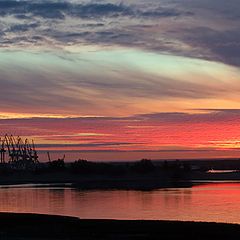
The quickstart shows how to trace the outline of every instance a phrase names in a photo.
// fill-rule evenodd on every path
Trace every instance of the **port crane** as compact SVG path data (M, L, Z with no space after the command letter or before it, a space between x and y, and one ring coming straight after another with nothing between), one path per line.
M6 134L4 137L0 137L0 163L3 164L8 163L17 166L21 165L23 167L32 164L32 165L38 163L38 155L36 149L35 144L33 140L29 141L28 139L23 140L20 136L16 137L15 136Z

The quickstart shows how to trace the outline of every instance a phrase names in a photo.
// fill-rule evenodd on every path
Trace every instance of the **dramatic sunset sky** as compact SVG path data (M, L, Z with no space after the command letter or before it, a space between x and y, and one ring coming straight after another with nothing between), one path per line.
M239 0L128 0L124 1L108 0L0 0L0 135L7 133L35 139L43 161L46 159L46 150L50 150L59 158L65 153L68 160L83 158L90 160L136 160L142 158L157 159L231 157L240 157L240 7Z

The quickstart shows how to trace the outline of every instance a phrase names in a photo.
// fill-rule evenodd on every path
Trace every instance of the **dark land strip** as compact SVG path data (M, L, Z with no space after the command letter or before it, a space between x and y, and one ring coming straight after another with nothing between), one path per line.
M0 213L0 239L12 239L16 240L27 239L34 239L38 240L47 239L83 239L90 240L97 239L114 240L121 239L125 240L144 239L182 239L186 240L191 239L201 240L224 239L237 239L240 235L240 225L234 224L213 223L197 222L160 221L119 220L83 220L72 217L54 216L48 215L26 214L4 213Z

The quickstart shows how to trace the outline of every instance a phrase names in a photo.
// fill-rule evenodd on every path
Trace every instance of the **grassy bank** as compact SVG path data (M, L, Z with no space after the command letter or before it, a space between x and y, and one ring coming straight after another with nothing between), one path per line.
M206 240L211 239L236 239L240 234L240 225L229 224L209 223L180 222L172 221L126 221L104 220L81 220L77 218L69 217L51 216L47 215L27 214L0 213L0 239L83 239L91 240L94 239L114 239L112 240L122 239L126 240L131 239L182 239L186 240L191 239L201 239Z

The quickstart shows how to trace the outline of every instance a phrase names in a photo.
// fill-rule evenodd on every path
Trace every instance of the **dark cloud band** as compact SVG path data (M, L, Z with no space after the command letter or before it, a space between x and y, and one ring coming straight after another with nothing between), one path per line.
M210 4L200 0L194 1L185 0L181 3L166 0L161 2L151 0L144 4L138 1L133 1L129 4L124 3L103 1L99 2L91 1L83 3L79 3L65 0L66 1L41 0L37 1L25 0L21 1L11 0L0 0L0 15L3 19L0 35L0 44L4 47L20 45L43 45L51 43L56 45L93 44L109 46L116 45L141 48L156 52L165 52L173 54L224 62L236 66L240 66L240 57L239 34L240 30L239 21L239 4L234 0L228 1L228 4L222 1L212 0ZM13 17L15 21L8 22L7 16ZM219 23L222 20L226 25Z

